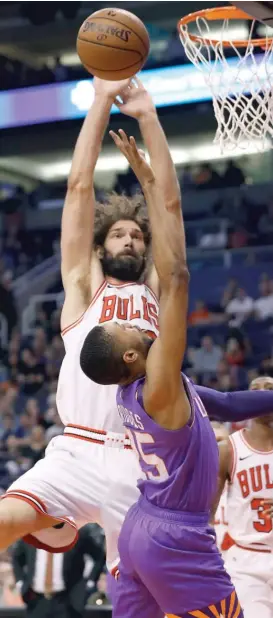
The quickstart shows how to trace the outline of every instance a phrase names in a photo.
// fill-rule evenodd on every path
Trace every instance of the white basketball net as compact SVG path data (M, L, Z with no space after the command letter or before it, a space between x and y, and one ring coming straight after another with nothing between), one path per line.
M252 25L248 40L245 48L237 48L233 42L229 41L235 59L228 62L227 55L227 48L223 46L222 41L229 40L228 31L229 20L224 20L222 28L222 39L217 42L212 41L213 35L205 18L199 17L194 21L197 31L193 33L207 40L200 42L191 41L188 30L188 25L180 25L180 38L186 54L189 59L204 76L204 81L211 91L215 116L218 126L214 140L220 147L221 152L239 147L246 149L255 143L258 150L264 150L268 145L268 138L273 138L273 97L272 93L273 81L273 44L268 37L265 51L254 54L255 49L251 41L254 23Z

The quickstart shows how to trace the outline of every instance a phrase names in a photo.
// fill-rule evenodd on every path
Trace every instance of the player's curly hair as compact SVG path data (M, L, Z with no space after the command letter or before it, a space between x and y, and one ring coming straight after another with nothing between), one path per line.
M132 197L128 197L124 194L120 195L115 192L108 194L106 203L96 203L94 230L94 246L96 247L103 246L109 230L118 220L131 220L138 224L143 233L146 247L149 248L151 237L149 221L145 201L141 193L138 193Z

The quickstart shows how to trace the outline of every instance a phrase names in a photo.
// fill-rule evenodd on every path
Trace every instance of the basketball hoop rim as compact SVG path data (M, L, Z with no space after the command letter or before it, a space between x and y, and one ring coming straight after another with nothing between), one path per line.
M193 22L198 18L203 18L208 21L241 19L246 20L255 21L252 17L237 7L233 6L226 6L222 7L216 7L200 10L189 14L179 20L177 28L181 35L181 29ZM211 39L190 33L187 28L187 37L193 42L197 42L213 46L219 43L224 47L228 47L247 48L250 42L255 47L260 47L265 49L271 45L273 41L273 36L271 37L244 40L233 40L231 41L219 39Z

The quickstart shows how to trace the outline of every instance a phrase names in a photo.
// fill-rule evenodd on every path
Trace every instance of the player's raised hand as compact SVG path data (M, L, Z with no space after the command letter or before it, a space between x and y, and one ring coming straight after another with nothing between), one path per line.
M119 94L121 97L123 93L129 86L131 81L131 77L126 79L118 81L111 81L103 80L99 78L95 77L93 81L93 85L96 95L100 95L110 99L114 102Z
M139 181L144 191L149 184L154 182L155 178L154 173L151 167L145 158L145 154L142 150L138 149L135 141L134 137L131 136L128 138L125 132L120 128L117 133L110 131L109 133L115 143L117 147L122 153L124 155Z
M118 99L115 100L115 103L122 113L132 117L138 119L142 116L148 113L155 113L155 108L154 104L150 95L143 85L139 78L133 77L128 86L123 89L119 94L121 101Z

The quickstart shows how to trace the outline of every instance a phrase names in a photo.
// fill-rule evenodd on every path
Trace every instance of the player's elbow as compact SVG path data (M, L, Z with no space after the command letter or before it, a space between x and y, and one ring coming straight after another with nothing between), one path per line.
M93 178L91 172L87 177L80 172L78 173L71 173L68 178L67 187L67 195L78 195L85 194L93 190Z
M188 268L186 263L182 263L184 262L180 260L174 265L173 271L172 269L171 279L172 285L179 288L182 287L187 289L189 286L190 276Z

